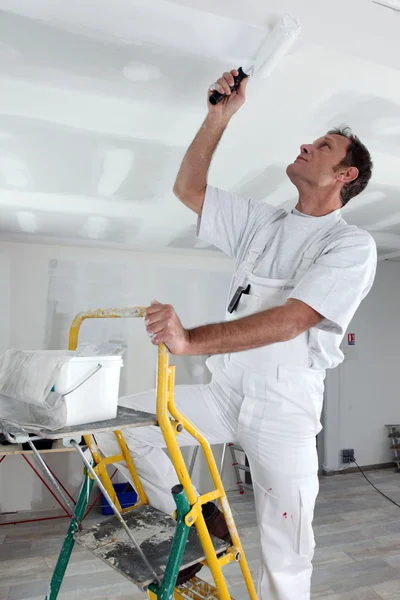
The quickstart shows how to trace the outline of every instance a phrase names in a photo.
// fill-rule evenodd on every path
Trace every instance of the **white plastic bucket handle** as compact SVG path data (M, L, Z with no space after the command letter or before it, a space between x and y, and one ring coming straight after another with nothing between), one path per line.
M76 385L72 388L62 394L64 397L70 394L78 389L85 383L96 373L102 368L102 364L98 364L96 368L78 384Z

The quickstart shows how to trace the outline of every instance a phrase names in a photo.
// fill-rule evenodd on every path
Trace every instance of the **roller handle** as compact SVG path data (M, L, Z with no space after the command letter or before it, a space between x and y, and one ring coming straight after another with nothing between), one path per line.
M242 66L238 70L238 75L234 77L234 85L230 88L232 92L236 91L240 84L242 80L249 76L242 70ZM218 103L224 98L226 97L226 94L222 94L215 90L211 94L209 97L209 101L212 105L216 105Z

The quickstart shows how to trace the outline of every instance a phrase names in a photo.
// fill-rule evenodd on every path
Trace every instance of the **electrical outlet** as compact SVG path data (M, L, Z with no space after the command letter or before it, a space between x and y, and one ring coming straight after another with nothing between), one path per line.
M354 461L354 449L342 449L341 451L342 461L345 465Z

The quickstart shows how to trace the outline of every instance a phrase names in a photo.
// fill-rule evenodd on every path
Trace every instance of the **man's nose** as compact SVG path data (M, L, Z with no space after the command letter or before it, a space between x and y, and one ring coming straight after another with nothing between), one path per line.
M312 144L304 144L300 146L301 150L301 153L304 154L311 154L313 149L313 148Z

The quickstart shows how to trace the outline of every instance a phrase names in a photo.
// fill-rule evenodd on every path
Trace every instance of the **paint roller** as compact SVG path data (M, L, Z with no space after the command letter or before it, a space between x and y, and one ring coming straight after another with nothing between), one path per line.
M256 75L264 78L268 77L277 65L296 41L301 31L301 27L300 23L296 18L289 15L283 15L261 46L259 50L254 64L249 66L245 72L241 66L238 70L238 75L234 77L234 84L231 88L232 92L236 91L242 80L248 77ZM214 90L209 97L210 104L217 105L226 95Z

